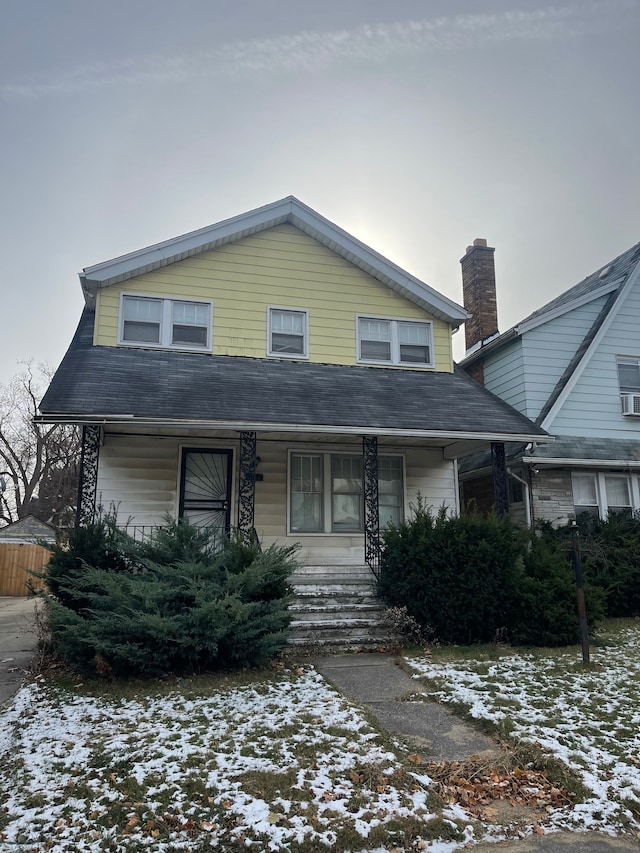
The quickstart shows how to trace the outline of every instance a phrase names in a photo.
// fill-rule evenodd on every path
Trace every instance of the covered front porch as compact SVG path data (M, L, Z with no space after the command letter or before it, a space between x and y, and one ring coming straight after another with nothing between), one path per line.
M458 512L457 453L470 447L488 447L487 439L463 442L453 437L392 434L364 435L342 431L308 432L214 429L209 426L134 425L114 423L84 424L78 516L79 525L92 520L98 510L115 512L119 524L139 539L171 517L186 518L193 524L217 528L224 534L236 528L244 538L256 538L262 543L298 544L300 561L306 565L368 566L375 575L379 563L381 531L388 522L397 523L410 516L410 507L419 497L434 508L444 506L452 513ZM497 474L505 457L496 454Z

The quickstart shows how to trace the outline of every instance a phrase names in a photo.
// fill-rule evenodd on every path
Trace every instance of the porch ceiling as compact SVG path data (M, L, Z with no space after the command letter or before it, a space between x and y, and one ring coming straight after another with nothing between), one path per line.
M160 426L152 431L141 425L105 424L104 431L106 435L146 436L150 438L184 439L191 442L198 441L209 443L217 441L238 442L241 435L238 430L222 429L204 429L196 427ZM257 442L278 443L289 445L328 445L362 447L362 435L319 432L315 431L303 432L257 430ZM391 436L378 436L378 447L412 447L448 449L457 448L460 443L444 437L423 437L396 435ZM488 440L479 438L470 442L472 449L479 452L489 447Z

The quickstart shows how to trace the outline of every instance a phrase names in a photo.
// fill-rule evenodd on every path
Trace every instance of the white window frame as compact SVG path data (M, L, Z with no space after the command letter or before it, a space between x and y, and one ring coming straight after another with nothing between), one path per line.
M434 347L433 324L430 320L418 320L411 318L393 317L369 314L357 314L356 319L356 357L357 363L371 365L390 365L407 367L415 369L431 369L435 367L434 356ZM360 320L384 321L390 323L391 347L391 356L389 360L361 358ZM398 328L403 324L427 327L428 336L429 362L405 362L400 359L400 346Z
M339 456L348 456L352 457L362 455L352 450L341 450L312 447L301 447L288 449L287 470L287 534L298 537L328 536L351 537L364 536L364 529L345 531L333 531L333 524L332 457ZM292 457L297 455L312 456L319 456L322 460L321 472L322 480L322 517L323 525L322 529L314 531L301 531L292 529L291 516L291 504L292 492L291 485ZM401 459L402 491L401 495L402 501L401 511L403 520L406 514L407 501L406 486L406 458L404 454L397 452L379 453L379 457L392 457Z
M267 305L267 356L272 357L299 360L303 359L308 360L309 356L309 313L308 309L295 308L286 306ZM275 311L291 314L301 315L303 318L303 353L285 353L272 350L272 316Z
M191 352L212 352L213 324L213 305L212 300L162 295L149 293L123 292L120 296L118 334L118 344L123 346L159 349L167 349ZM134 341L125 339L124 334L125 312L125 302L127 298L144 299L161 302L160 343ZM208 308L207 315L207 341L205 346L191 345L184 343L172 344L173 322L173 307L174 303L192 303L204 305Z
M606 471L602 472L585 470L572 471L572 499L576 515L580 515L580 508L575 503L573 484L575 475L594 477L598 517L604 520L608 517L610 504L608 500L606 482L607 478L625 479L627 485L630 504L629 508L631 512L635 512L640 505L640 485L637 475L631 475L617 471Z
M638 417L640 414L640 380L638 386L623 386L620 381L620 366L623 364L636 366L640 372L640 358L636 356L632 356L616 355L616 365L622 415L629 417Z

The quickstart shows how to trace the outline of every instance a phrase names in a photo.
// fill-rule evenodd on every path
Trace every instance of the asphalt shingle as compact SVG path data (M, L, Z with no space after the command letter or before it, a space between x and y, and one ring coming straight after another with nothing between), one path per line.
M379 429L409 429L539 436L546 434L515 410L474 382L460 369L453 373L320 364L272 359L209 355L126 347L92 346L94 314L86 308L71 345L39 407L43 415L89 416L94 415L132 415L136 417L303 425L310 427L325 425Z

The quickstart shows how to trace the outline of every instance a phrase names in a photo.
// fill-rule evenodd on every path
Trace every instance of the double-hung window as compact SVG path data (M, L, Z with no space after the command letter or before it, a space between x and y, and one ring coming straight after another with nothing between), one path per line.
M620 392L622 413L626 415L635 416L640 415L640 359L636 358L618 357L617 362L618 377Z
M308 312L304 310L268 307L268 355L295 358L308 358Z
M125 296L123 302L122 340L128 342L160 344L161 340L163 300L159 299L141 298Z
M416 322L408 320L367 317L357 317L357 333L358 361L372 363L420 366L433 366L432 324L428 322Z
M631 513L633 508L632 491L636 487L629 476L625 474L592 473L574 472L572 476L572 484L575 516L587 512L605 519L610 512L626 512Z
M145 345L172 348L206 350L211 350L212 312L211 302L128 295L123 295L121 304L120 343Z
M326 453L296 453L290 455L290 484L289 529L297 533L358 533L364 530L363 468L362 455ZM404 493L402 456L378 456L379 519L381 528L393 522L398 523L403 519Z

